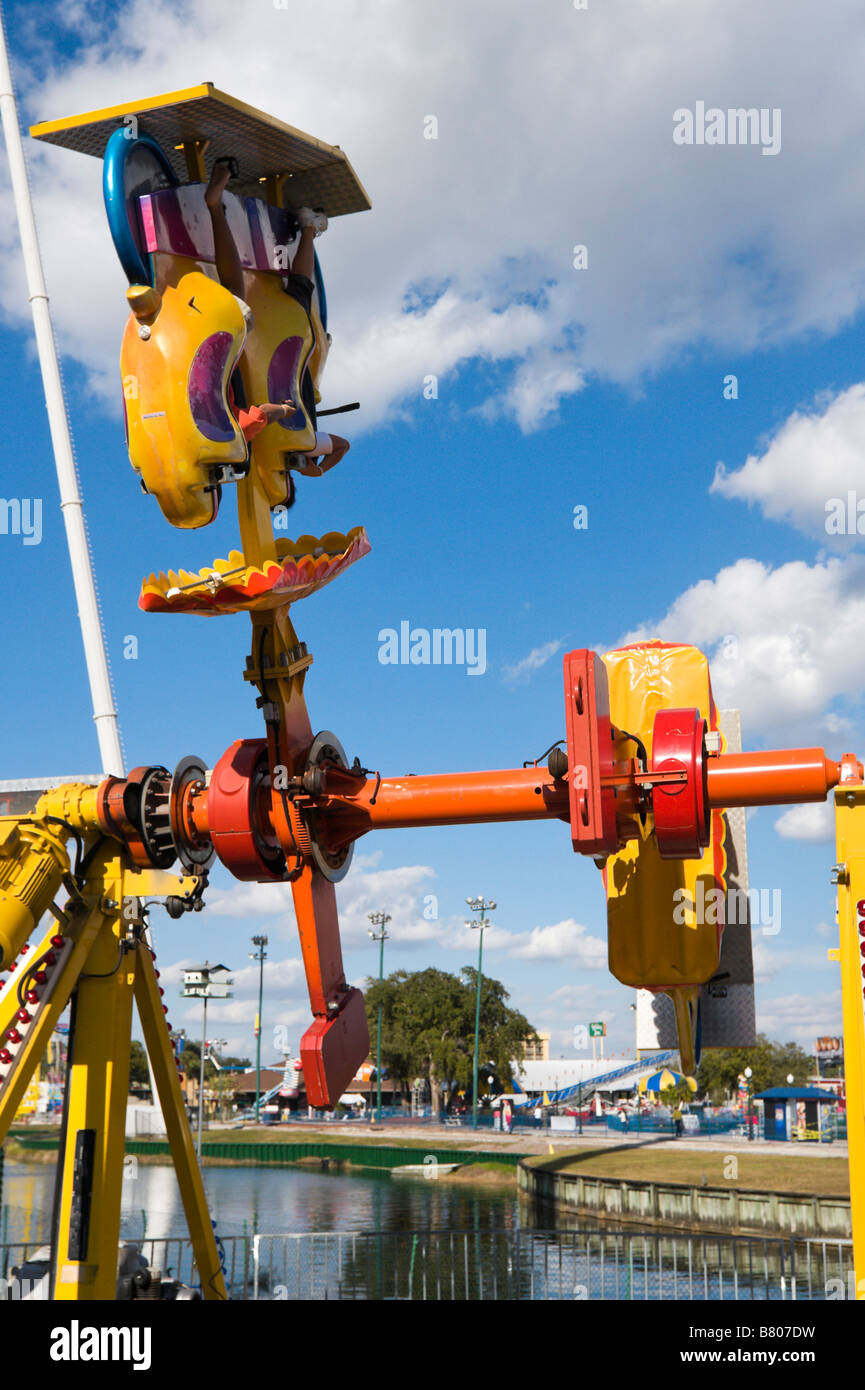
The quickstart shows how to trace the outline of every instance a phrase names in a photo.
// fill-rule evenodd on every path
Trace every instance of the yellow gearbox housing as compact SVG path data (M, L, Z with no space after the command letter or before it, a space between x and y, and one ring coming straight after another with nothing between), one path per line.
M604 875L607 901L609 969L622 984L665 992L706 982L717 971L723 930L723 912L697 912L696 904L722 902L726 879L725 822L721 810L711 812L710 841L700 860L661 860L649 822L640 838L629 840L623 849L608 858ZM712 732L721 728L713 699L706 656L695 647L654 641L609 652L604 657L609 679L611 722L618 728L640 737L651 759L653 721L659 708L698 708Z
M218 485L247 463L247 445L227 398L229 380L244 346L247 331L243 311L234 295L203 272L194 269L159 291L147 286L133 286L126 292L132 311L125 328L121 350L121 369L129 459L171 525L186 529L200 528L213 520L218 509Z
M53 825L37 822L32 817L0 816L0 970L10 969L18 953L59 891L63 878L69 867L69 859L62 838Z

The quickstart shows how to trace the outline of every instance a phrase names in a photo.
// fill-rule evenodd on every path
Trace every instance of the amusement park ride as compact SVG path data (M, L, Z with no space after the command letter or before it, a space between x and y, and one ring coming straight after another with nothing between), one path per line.
M112 1298L115 1290L132 1008L136 1003L161 1103L205 1298L227 1297L181 1092L157 970L146 936L148 903L161 898L173 919L198 908L214 857L240 880L290 883L313 1016L300 1048L311 1105L332 1106L369 1052L363 995L345 983L334 886L348 872L355 840L373 829L549 819L566 823L574 851L598 863L607 899L610 970L621 982L673 998L683 1071L692 1072L698 1060L700 993L718 969L724 914L673 914L684 890L703 903L707 886L726 892L726 809L835 799L849 1141L856 1271L865 1276L865 785L862 764L850 753L834 762L819 747L742 754L727 752L703 654L689 646L652 641L606 654L577 649L564 657L564 740L543 763L505 770L389 778L348 760L337 736L311 725L303 690L313 657L292 626L291 606L333 580L370 548L363 528L294 540L276 535L291 497L289 471L314 445L319 388L330 340L321 274L309 314L283 288L296 227L291 209L320 206L331 217L370 207L346 155L205 85L33 127L33 136L104 159L106 204L112 235L130 282L121 364L128 448L142 485L175 527L208 525L227 486L236 487L241 548L200 571L150 575L138 601L148 613L250 614L252 633L243 679L256 689L262 735L235 739L211 766L186 756L173 771L155 763L92 785L67 784L44 793L30 814L0 816L0 969L10 972L0 995L0 1141L4 1136L61 1013L72 999L67 1087L54 1232L53 1297L72 1300ZM225 211L242 260L249 315L214 275L214 245L203 200L207 156L227 152L237 164ZM295 413L266 427L247 447L231 404L293 401ZM54 919L38 944L26 945L46 913Z

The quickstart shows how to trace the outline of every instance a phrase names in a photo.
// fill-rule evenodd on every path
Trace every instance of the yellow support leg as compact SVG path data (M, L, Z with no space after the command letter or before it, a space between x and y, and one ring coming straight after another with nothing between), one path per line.
M135 952L127 950L128 925L122 915L123 873L118 845L116 856L107 864L103 881L103 907L110 912L94 941L78 982L70 1031L70 1066L67 1086L65 1145L62 1155L61 1196L56 1238L54 1298L61 1301L114 1300L116 1288L135 962Z
M139 941L135 974L135 998L166 1126L174 1166L180 1190L203 1295L206 1300L227 1300L227 1294L203 1187L164 1015L152 959L146 945Z
M862 967L865 961L860 951L860 943L865 942L865 787L847 782L835 790L838 896L847 1122L853 1249L857 1300L865 1298L865 1017Z

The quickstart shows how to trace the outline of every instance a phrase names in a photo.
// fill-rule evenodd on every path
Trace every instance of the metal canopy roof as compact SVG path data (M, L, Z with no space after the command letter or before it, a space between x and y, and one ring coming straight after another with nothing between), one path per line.
M830 1092L815 1087L805 1086L777 1086L754 1095L753 1099L770 1100L780 1100L784 1099L797 1100L814 1100L825 1103L837 1103L837 1096Z
M294 209L306 205L321 207L331 217L370 209L370 200L341 148L329 145L216 89L209 81L198 86L34 125L29 132L34 138L102 158L110 135L129 117L136 116L139 132L148 134L161 145L180 183L190 182L182 147L183 143L210 140L209 158L231 153L239 163L239 178L233 182L232 190L247 196L261 196L260 180L269 175L290 174L285 190L286 205Z

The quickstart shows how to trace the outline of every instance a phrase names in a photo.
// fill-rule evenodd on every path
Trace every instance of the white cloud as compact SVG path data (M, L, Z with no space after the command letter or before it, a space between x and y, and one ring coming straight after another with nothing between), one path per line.
M389 938L386 950L424 946L436 942L442 931L442 924L438 917L438 898L432 890L436 872L427 865L409 865L391 869L377 869L362 873L351 872L337 890L342 939L346 946L370 946L368 912L386 910L392 920L386 925ZM424 916L424 912L437 915Z
M287 884L273 883L239 883L227 889L207 894L207 911L213 915L235 919L255 917L273 917L291 910L291 889Z
M494 923L484 930L484 957L494 952L500 952L510 958L538 962L564 960L578 968L593 969L607 968L607 940L590 935L588 928L572 919L549 925L539 925L527 931L516 932ZM470 952L476 941L472 940L462 921L452 917L443 926L436 944L444 950ZM597 989L592 987L592 997L597 997Z
M431 24L427 10L392 0L294 0L288 12L263 3L255 17L255 44L248 43L248 15L231 0L130 0L121 14L105 6L96 27L87 6L58 4L16 11L13 54L25 121L110 105L130 93L182 87L203 71L221 88L345 148L374 202L373 213L333 222L322 244L335 340L326 382L328 400L362 398L356 432L417 402L418 411L437 407L420 399L423 375L447 377L475 357L505 366L490 408L508 410L524 431L552 419L559 399L580 389L588 372L627 382L706 342L739 353L840 325L862 304L860 201L848 158L865 120L861 64L863 16L848 3L802 15L779 0L732 0L708 14L684 0L640 0L581 13L566 3L547 8L540 27L533 7L511 0L474 7L442 0ZM93 388L117 398L116 355L124 316L123 283L104 225L98 161L58 149L29 149L41 238L62 350L88 365ZM695 88L695 73L706 98L780 106L785 116L783 153L769 161L752 148L682 148L672 143L673 112ZM8 189L0 191L0 300L21 324L28 314ZM290 86L274 56L288 45L295 58ZM572 265L576 244L588 246L588 269ZM438 140L422 138L427 114L439 122Z
M549 998L556 1001L556 1010L568 1009L575 1007L582 1007L586 999L594 999L604 992L598 990L594 982L590 984L571 984L563 985L554 990ZM606 993L616 992L608 990Z
M479 413L485 420L492 420L512 414L525 434L544 424L557 412L563 398L576 393L585 387L585 376L578 366L573 351L538 351L517 367L507 391L488 399L479 409Z
M272 1025L278 1022L287 1026L297 1047L301 1036L312 1022L302 961L299 956L282 959L268 958L265 963L265 1024L262 1036L263 1064L271 1065L273 1048ZM251 1056L256 1043L253 1034L259 987L259 968L256 963L230 972L232 998L223 1001L211 1000L208 1004L208 1038L226 1040L220 1051L226 1055ZM201 999L184 999L179 993L184 968L200 963L200 958L189 958L161 967L160 984L165 990L172 1027L184 1027L193 1040L200 1038L203 1019Z
M392 916L387 928L390 940L388 948L409 948L436 941L446 928L438 919L438 900L431 890L435 872L431 867L424 865L401 866L393 869L378 869L381 853L359 856L348 877L337 887L341 937L344 947L369 946L367 912L385 910ZM265 919L270 930L293 939L297 933L290 885L240 883L208 896L208 909L216 915L236 919Z
M815 1038L826 1035L834 1036L841 1034L841 990L833 990L817 995L792 994L770 999L758 998L757 1021L759 1030L782 1042L795 1041L810 1052Z
M442 925L442 932L437 944L445 949L465 952L469 958L475 953L478 937L466 925L467 918L452 916ZM513 933L494 922L484 928L483 943L484 954L507 949L513 940Z
M248 1000L233 999L225 1002L211 1002L208 1006L208 1036L213 1037L217 1032L221 1035L230 1025L240 1025L233 1036L243 1041L233 1045L228 1038L229 1046L225 1051L237 1045L239 1049L248 1050L253 1031L253 1023ZM313 1022L308 1007L301 1004L292 1007L286 1002L291 997L281 993L267 995L268 1016L277 1018L300 1036ZM273 1051L272 1031L266 1025L262 1037L262 1054ZM193 1038L195 1024L201 1021L201 1005L187 1012L186 1017L193 1026L191 1032Z
M342 347L340 366L346 382L360 382L364 409L375 417L383 417L395 399L420 395L425 375L445 376L471 357L491 362L521 359L543 339L548 330L542 312L522 305L494 308L488 296L472 297L447 289L429 308L408 312L397 308L386 317L373 317ZM563 368L552 381L548 370L537 375L523 362L521 390L515 395L508 413L516 416L522 428L529 430L557 408L561 396L580 387L579 372L568 377ZM575 382L568 389L566 380Z
M740 708L746 748L757 738L767 738L772 746L800 742L810 746L823 740L833 746L848 726L846 703L856 710L865 684L865 643L855 637L865 632L865 557L855 553L812 565L798 560L773 568L754 559L742 559L718 572L714 578L700 580L677 597L660 620L642 624L624 637L619 645L653 637L694 644L709 656L714 697L720 708ZM841 714L831 706L841 703Z
M532 649L527 656L516 663L504 668L504 679L509 682L516 682L527 679L535 672L543 667L562 647L562 640L554 640Z
M564 960L577 967L585 969L605 969L607 965L607 942L603 939L590 935L587 928L573 919L567 919L558 923L546 926L538 926L527 932L513 935L510 942L509 955L516 958L535 961Z
M852 491L865 500L865 384L857 384L828 400L820 400L810 412L795 411L777 431L762 456L751 455L739 470L729 472L719 463L710 491L728 498L756 503L768 519L788 522L827 543L855 543L858 539L854 509L853 533L838 537L826 530L832 514L826 508L832 499L842 502L846 527L848 491ZM865 515L861 529L865 535Z
M828 965L825 948L816 945L788 948L782 948L755 932L752 942L752 951L755 983L763 984L773 979L787 969L801 969L811 974Z
M268 993L305 993L305 979L302 962L299 957L278 960L270 956L265 962L265 969ZM223 980L233 979L231 990L233 997L247 1001L257 997L259 985L259 967L257 963L237 970L230 970L228 975L221 976ZM160 969L160 984L166 991L171 987L182 985L183 970L202 963L198 960L185 959ZM244 1001L243 1007L249 1017L249 1003ZM195 1006L200 1008L200 1000Z
M835 833L834 816L834 806L831 798L825 803L803 804L790 808L775 823L774 828L782 838L819 843L833 842Z

